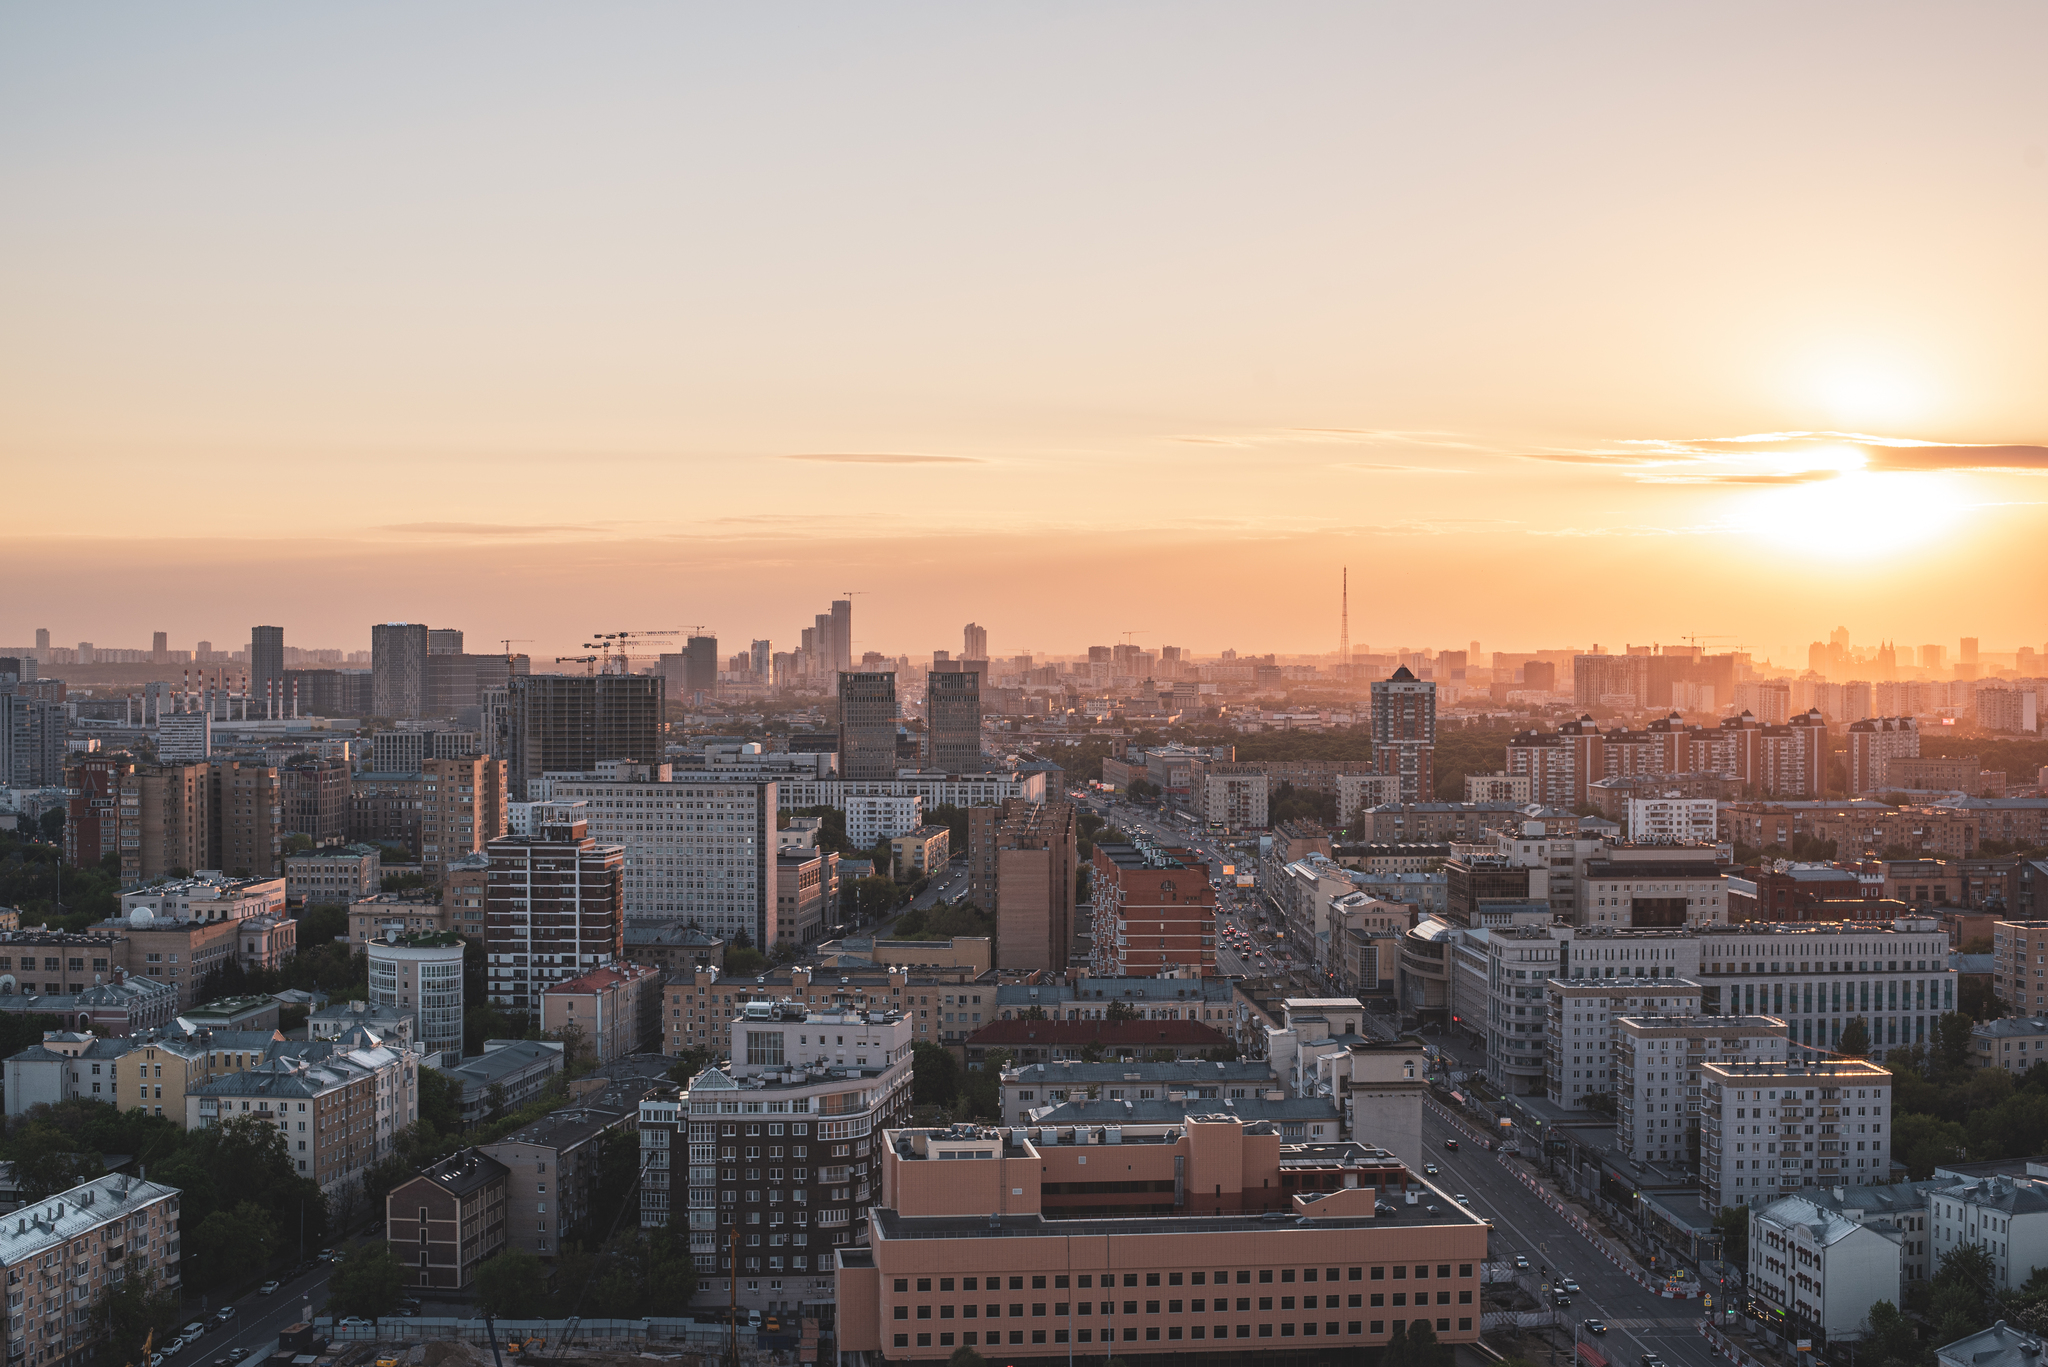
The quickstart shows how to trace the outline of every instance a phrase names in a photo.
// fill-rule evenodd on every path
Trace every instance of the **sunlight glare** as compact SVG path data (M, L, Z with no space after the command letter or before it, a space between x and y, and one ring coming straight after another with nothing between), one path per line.
M1822 481L1757 491L1745 500L1737 515L1737 526L1781 550L1824 561L1870 560L1892 555L1942 537L1958 523L1964 508L1949 476L1940 474L1869 474L1857 472Z

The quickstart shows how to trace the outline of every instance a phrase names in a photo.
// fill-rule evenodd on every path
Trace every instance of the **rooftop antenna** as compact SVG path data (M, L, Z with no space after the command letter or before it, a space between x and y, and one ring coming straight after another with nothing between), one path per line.
M1342 568L1340 622L1340 643L1338 664L1342 667L1348 667L1351 662L1351 653L1348 628L1348 566Z

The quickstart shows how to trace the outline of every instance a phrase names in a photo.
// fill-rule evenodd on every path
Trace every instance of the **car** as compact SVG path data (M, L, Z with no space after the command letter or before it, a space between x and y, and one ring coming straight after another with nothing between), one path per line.
M1454 1196L1455 1201L1461 1205L1469 1207L1471 1204L1471 1199L1467 1194L1459 1193Z
M418 1299L409 1297L401 1299L400 1304L405 1307L412 1309L416 1311L422 1308L422 1302Z
M1516 1270L1528 1270L1530 1266L1529 1261L1525 1255L1516 1254L1513 1259L1513 1265Z
M275 1293L280 1288L280 1283L275 1280L264 1282L258 1289L259 1294L268 1296Z
M409 1307L401 1306L392 1312L395 1317L408 1318L414 1317L418 1314L417 1310Z
M1573 1303L1571 1297L1567 1295L1559 1294L1553 1296L1553 1304L1557 1307L1563 1308L1570 1307Z
M236 1306L229 1304L222 1307L213 1317L216 1322L224 1324L234 1319L237 1313Z
M372 1321L357 1316L350 1316L342 1319L338 1322L341 1327L373 1327Z
M1424 1169L1425 1175L1432 1176L1439 1175L1440 1171L1437 1165L1433 1163L1426 1163Z
M1561 1278L1561 1288L1568 1293L1575 1294L1579 1293L1581 1289L1579 1284L1573 1279L1569 1277Z
M213 1360L209 1367L232 1367L231 1359L224 1355Z
M239 1347L229 1350L226 1356L230 1362L239 1362L248 1356L251 1350L247 1348Z
M1582 1328L1586 1333L1594 1335L1606 1335L1607 1327L1602 1319L1590 1318L1582 1321Z
M1444 1149L1451 1151L1457 1151L1459 1148L1459 1141L1454 1138L1447 1138L1444 1142Z
M1647 1352L1639 1355L1639 1367L1664 1367L1663 1360L1656 1352Z

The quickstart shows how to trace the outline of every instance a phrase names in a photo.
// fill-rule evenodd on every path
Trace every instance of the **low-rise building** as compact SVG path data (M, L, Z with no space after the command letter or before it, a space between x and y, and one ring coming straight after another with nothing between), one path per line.
M2005 1069L2016 1077L2025 1073L2036 1064L2048 1063L2048 1019L2040 1016L2022 1016L1977 1023L1972 1027L1971 1062L1978 1067L1997 1067Z
M138 909L147 908L160 920L207 922L284 914L287 904L287 879L279 877L255 878L229 878L214 872L195 877L163 880L122 893L121 908L124 918Z
M1961 1244L1977 1244L1985 1250L1991 1264L1993 1293L2007 1294L2019 1291L2039 1267L2048 1266L2048 1175L1994 1175L1927 1184L1927 1233L1934 1265Z
M376 894L381 888L381 850L365 843L290 853L284 858L286 893L290 903L305 905L347 905Z
M1794 1193L1752 1209L1746 1289L1765 1313L1763 1322L1785 1338L1842 1340L1857 1338L1873 1304L1880 1299L1896 1303L1901 1291L1902 1232L1884 1223L1858 1223L1826 1206Z
M1015 982L996 985L996 1015L990 1019L1012 1020L1029 1016L1060 1020L1099 1020L1108 1018L1112 1007L1120 1003L1119 1014L1127 1012L1133 1019L1198 1020L1230 1034L1250 1013L1249 1004L1239 1000L1233 980L1213 978L1108 978L1069 973L1066 982Z
M893 872L898 882L907 882L941 873L948 868L950 857L950 828L943 825L925 824L905 833L891 837Z
M410 1046L415 1040L416 1019L412 1011L359 999L337 1002L310 1012L307 1019L308 1037L315 1040L334 1040L355 1029L367 1029L390 1042Z
M1131 1102L1168 1101L1210 1102L1255 1100L1283 1086L1265 1061L1212 1062L1192 1060L1167 1063L1066 1061L1006 1067L1000 1080L1002 1122L1007 1125L1025 1124L1031 1113L1075 1101Z
M349 937L353 944L360 947L396 934L402 936L449 933L454 930L454 917L445 897L436 891L415 889L388 893L376 892L351 902L348 915Z
M2041 1336L1999 1320L1988 1328L1936 1348L1936 1367L2037 1367L2048 1347Z
M564 1047L559 1041L485 1040L483 1053L441 1070L458 1084L460 1115L464 1128L523 1106L545 1089L551 1076L564 1070Z
M1220 1108L1181 1123L1002 1131L969 1126L889 1132L880 1150L886 1205L870 1214L868 1243L840 1250L834 1287L841 1347L896 1361L939 1362L963 1347L1036 1356L1164 1353L1234 1360L1314 1343L1347 1352L1378 1347L1419 1320L1447 1343L1476 1342L1487 1229L1478 1216L1443 1195L1437 1216L1412 1206L1400 1220L1379 1218L1378 1205L1437 1190L1390 1153L1351 1141L1290 1143L1271 1123L1244 1124ZM985 1313L1013 1276L1022 1299ZM1084 1273L1070 1252L1083 1245L1101 1250ZM1228 1285L1247 1294L1210 1296L1210 1287ZM1272 1285L1291 1271L1293 1286Z
M97 981L77 991L48 995L32 993L0 994L0 1012L54 1017L67 1029L118 1037L170 1026L179 1009L177 988L151 977L133 976L116 967L106 981Z
M477 1266L507 1247L509 1168L473 1147L451 1154L394 1188L386 1198L386 1235L391 1251L408 1270L408 1285L439 1290L464 1290L473 1287Z
M828 933L828 927L837 924L841 893L840 855L813 847L778 847L773 868L776 887L776 942L800 947L815 944Z
M851 935L843 939L824 942L817 947L820 972L829 976L830 969L900 967L916 973L949 976L962 982L978 979L993 969L993 945L989 936L960 936L928 940L899 940Z
M315 1181L331 1197L356 1187L368 1169L391 1155L397 1132L418 1119L417 1056L402 1048L390 1048L363 1031L331 1041L291 1041L273 1046L265 1059L240 1071L220 1074L187 1092L187 1128L197 1128L249 1114L276 1123L298 1173Z
M1703 1202L1709 1211L1736 1205L1761 1206L1806 1184L1859 1186L1887 1182L1890 1176L1890 1072L1862 1060L1806 1059L1784 1062L1714 1062L1701 1065L1701 1185Z
M1132 1059L1158 1057L1163 1051L1176 1059L1198 1058L1229 1051L1230 1038L1214 1027L1194 1021L1040 1021L1024 1020L990 1022L968 1034L963 1042L967 1066L979 1066L989 1049L1003 1048L1015 1062L1028 1063L1084 1058L1087 1050L1099 1050L1101 1056Z
M580 1038L580 1048L590 1050L591 1061L599 1067L641 1050L658 1048L662 1033L663 975L656 969L627 962L597 968L571 979L549 985L542 997L541 1028L545 1034L568 1041L572 1029Z
M722 969L727 943L693 926L671 922L627 921L624 930L625 957L630 962L652 966L669 975L707 966L715 972Z

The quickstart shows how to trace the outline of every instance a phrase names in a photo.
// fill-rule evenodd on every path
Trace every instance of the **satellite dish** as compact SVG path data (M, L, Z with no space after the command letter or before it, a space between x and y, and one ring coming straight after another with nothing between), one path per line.
M146 906L136 907L129 917L131 926L142 927L151 924L155 918L155 914L152 909Z

